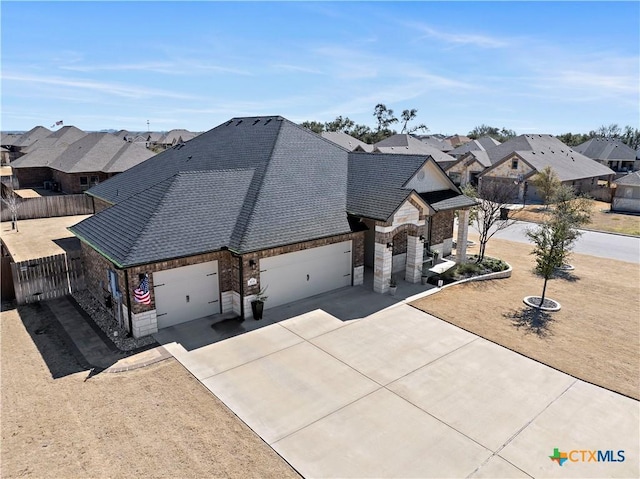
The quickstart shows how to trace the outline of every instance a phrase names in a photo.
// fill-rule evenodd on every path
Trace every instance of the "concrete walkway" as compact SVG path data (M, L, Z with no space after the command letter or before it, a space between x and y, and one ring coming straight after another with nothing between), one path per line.
M158 346L140 352L128 353L118 350L112 342L92 326L74 304L72 299L67 296L42 303L44 307L48 308L62 326L76 350L76 355L81 355L87 367L95 368L101 372L122 372L146 366L170 357L172 356L164 347Z
M210 390L305 477L639 477L639 402L584 382L515 353L402 303L357 321L345 322L319 309L235 337L190 349L164 335L165 347ZM618 451L626 458L621 462L588 462L590 454L575 453L561 466L550 458L557 447L560 453L575 451L614 451L604 457L619 458ZM190 335L186 327L181 330L182 338ZM197 327L192 334L204 334Z

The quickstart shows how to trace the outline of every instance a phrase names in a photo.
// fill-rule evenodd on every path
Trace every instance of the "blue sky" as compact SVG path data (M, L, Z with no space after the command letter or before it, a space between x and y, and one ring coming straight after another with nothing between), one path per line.
M1 2L2 130L25 130L37 125L50 126L58 119L86 130L114 129L145 130L149 119L151 130L162 131L177 128L204 132L235 116L281 115L297 123L306 120L329 121L340 115L374 127L373 106L382 102L399 114L403 109L418 108L418 121L426 124L432 133L465 134L478 124L512 128L518 133L545 133L586 132L608 123L639 127L640 53L640 2L355 2L343 3L321 2L86 2Z

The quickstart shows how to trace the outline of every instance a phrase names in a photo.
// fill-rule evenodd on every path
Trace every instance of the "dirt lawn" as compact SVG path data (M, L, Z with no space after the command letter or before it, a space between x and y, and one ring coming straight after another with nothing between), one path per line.
M534 263L530 245L493 239L487 244L487 255L504 259L513 266L512 278L469 283L448 287L440 292L412 303L416 307L462 328L576 377L640 400L640 269L638 265L573 253L570 262L576 269L568 279L553 279L548 282L547 296L561 302L561 311L532 318L522 301L525 296L542 294L543 281L533 273ZM478 252L476 246L468 249L470 253Z
M591 223L586 226L587 229L640 236L640 216L636 215L610 212L610 204L605 202L598 201L594 201L592 207L592 214ZM523 209L513 210L511 217L518 220L534 222L538 223L544 220L545 212L544 206L538 205L528 205Z
M289 465L173 359L127 373L89 375L64 348L60 334L55 325L45 324L38 317L36 306L20 308L24 324L16 309L2 312L1 317L1 459L0 477L102 478L161 477L178 478L245 477L276 478L299 477Z

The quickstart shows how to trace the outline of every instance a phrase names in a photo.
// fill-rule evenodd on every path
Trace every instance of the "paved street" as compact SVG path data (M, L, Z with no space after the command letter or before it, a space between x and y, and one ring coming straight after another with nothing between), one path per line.
M579 253L634 263L640 263L640 238L607 233L603 233L590 231L583 231L582 235L576 242L573 251ZM507 228L496 233L492 238L499 238L512 241L530 243L525 233L526 229L536 227L534 223L522 222L517 221ZM474 227L470 227L469 231L476 234L478 233Z

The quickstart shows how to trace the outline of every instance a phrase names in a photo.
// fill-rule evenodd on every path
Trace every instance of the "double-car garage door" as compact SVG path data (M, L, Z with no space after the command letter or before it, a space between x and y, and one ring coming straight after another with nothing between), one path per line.
M266 291L268 298L265 307L270 308L342 287L351 285L352 245L351 241L260 259L260 284ZM153 273L153 280L158 328L164 328L221 312L218 267L217 260Z
M260 261L260 284L266 291L268 298L265 304L265 308L270 308L342 287L351 285L351 241L334 244L262 259Z

